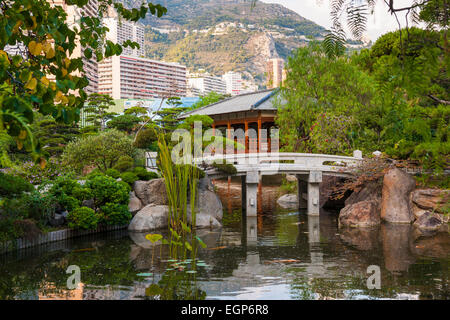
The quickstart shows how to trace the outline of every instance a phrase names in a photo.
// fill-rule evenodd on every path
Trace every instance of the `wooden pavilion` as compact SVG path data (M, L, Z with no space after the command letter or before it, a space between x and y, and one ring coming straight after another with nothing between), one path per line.
M214 121L212 125L213 130L220 130L223 136L232 139L245 146L245 153L262 152L270 152L279 146L272 145L271 132L271 128L276 128L275 121L277 110L273 103L278 89L271 89L239 95L182 114L179 118L183 119L193 115L206 115L212 118ZM245 140L241 139L232 133L237 131L241 128L245 134Z

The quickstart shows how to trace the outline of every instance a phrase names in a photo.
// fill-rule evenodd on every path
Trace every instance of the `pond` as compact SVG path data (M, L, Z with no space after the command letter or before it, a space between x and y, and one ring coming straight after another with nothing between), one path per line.
M199 248L195 270L192 269L192 261L171 261L165 245L152 246L143 234L130 233L126 230L57 242L0 256L0 299L256 299L450 299L449 279L450 239L446 232L427 238L417 238L411 226L399 225L382 225L378 228L366 230L358 229L343 230L338 228L336 213L324 212L318 217L308 217L304 211L282 209L276 206L274 188L263 187L263 212L256 218L242 220L238 196L221 194L226 210L223 228L215 230L198 230L198 235L206 244L207 248ZM66 269L72 265L80 266L81 274L77 289L68 290ZM369 289L366 282L373 272L368 272L368 266L379 266L381 283L381 289Z

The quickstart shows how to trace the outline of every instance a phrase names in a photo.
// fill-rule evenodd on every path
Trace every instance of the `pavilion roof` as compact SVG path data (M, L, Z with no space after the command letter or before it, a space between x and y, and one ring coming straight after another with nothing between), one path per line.
M207 116L215 115L247 111L264 110L275 110L277 109L273 104L274 99L278 90L276 89L271 89L238 95L200 108L184 113L179 116L180 119L186 118L192 115L209 115Z

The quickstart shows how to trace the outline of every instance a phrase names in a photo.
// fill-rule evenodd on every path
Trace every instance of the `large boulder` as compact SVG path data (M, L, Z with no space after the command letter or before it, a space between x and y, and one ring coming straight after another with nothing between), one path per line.
M168 225L168 221L169 207L165 205L147 205L136 214L132 219L128 227L129 231L143 232L162 228L166 228Z
M420 212L420 209L425 210L429 210L442 213L444 205L450 203L450 190L430 189L420 189L414 190L411 194L411 202L418 208L414 211Z
M161 177L160 179L153 179L149 181L136 181L133 186L134 191L136 196L140 199L143 205L145 206L149 204L158 205L167 205L168 201L165 184L164 185L164 181Z
M298 198L296 194L286 194L278 198L277 202L282 208L291 209L298 209L299 205L298 200Z
M199 228L218 228L222 227L221 223L214 217L208 214L204 214L200 213L196 215L196 227ZM188 220L192 225L191 216L191 215L188 215Z
M216 220L221 221L223 217L223 207L219 197L216 193L207 189L203 189L199 188L197 195L197 206L196 208L197 216L200 214L208 215L214 217ZM191 207L188 203L187 211L190 216Z
M339 226L358 227L372 227L380 225L379 202L376 200L366 200L347 205L340 211L339 218Z
M415 219L410 204L410 193L415 189L415 180L407 173L397 168L393 168L386 173L383 179L382 197L381 206L381 218L386 221L392 223L410 223Z
M443 219L440 214L427 211L427 212L423 213L414 223L414 226L421 230L421 231L430 232L439 230L444 222Z
M130 196L129 201L128 208L132 215L136 214L138 211L142 209L143 205L140 199L137 197L136 196L134 192L130 192Z

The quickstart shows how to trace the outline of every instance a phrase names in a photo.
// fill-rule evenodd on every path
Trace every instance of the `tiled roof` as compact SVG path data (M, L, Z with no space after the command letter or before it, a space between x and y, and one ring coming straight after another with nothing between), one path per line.
M276 110L276 106L273 106L273 101L275 93L279 90L273 89L238 95L203 107L187 112L178 117L182 119L192 115L214 115L238 112L256 110Z

